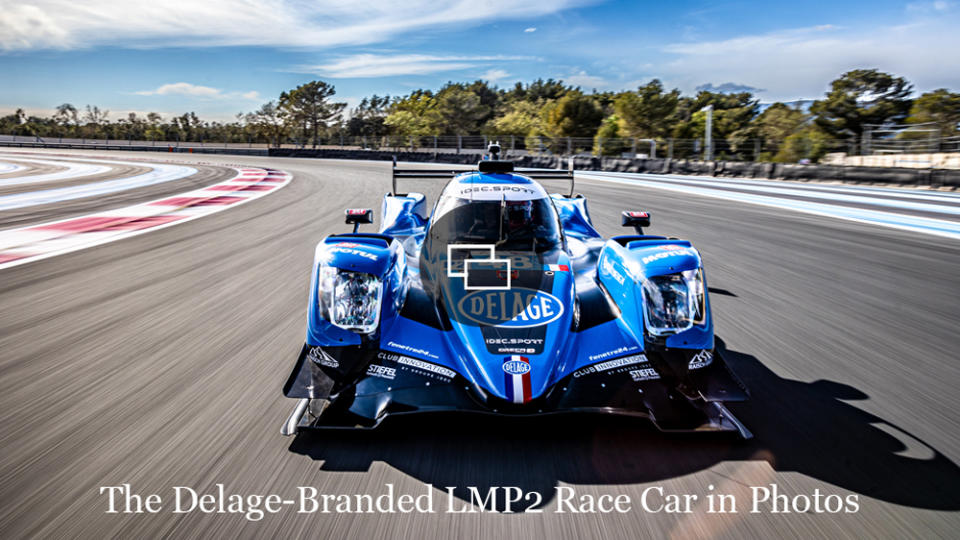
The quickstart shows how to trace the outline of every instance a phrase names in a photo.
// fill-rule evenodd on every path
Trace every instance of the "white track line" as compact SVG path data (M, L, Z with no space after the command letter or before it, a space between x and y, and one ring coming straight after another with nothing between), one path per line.
M4 162L0 162L0 174L8 174L27 169L27 167L13 163Z
M0 196L0 211L20 208L44 204L48 204L101 195L158 184L183 178L197 173L197 169L187 166L140 162L97 160L104 163L131 165L140 167L147 166L151 167L151 171L129 177L89 183L81 185L50 189Z
M914 188L902 188L811 182L740 178L712 177L670 174L610 172L602 171L583 171L583 173L600 176L616 176L628 178L647 179L655 179L665 181L693 181L722 184L728 184L735 187L750 186L771 187L795 189L806 191L820 191L844 193L853 193L862 195L936 201L941 203L960 202L960 193L956 192L930 190Z
M111 171L111 166L88 163L54 160L49 160L21 158L16 158L20 161L52 166L66 167L65 170L35 175L26 175L3 179L0 179L0 186L6 186L66 180L101 174Z
M0 269L19 265L107 243L186 222L230 208L235 207L278 190L288 184L292 177L283 171L257 168L236 168L237 175L229 180L204 188L162 198L150 202L69 219L0 232Z
M596 181L631 185L728 200L763 206L779 208L804 213L830 217L885 227L956 239L960 239L960 222L914 216L904 214L776 197L709 188L709 182L704 182L700 185L682 184L651 175L623 177L577 172L578 177Z
M689 177L667 177L663 175L641 174L622 174L623 177L677 184L682 185L700 186L712 189L729 188L744 191L775 195L784 195L850 203L936 213L960 215L960 199L955 198L951 200L917 193L870 193L849 188L842 191L825 186L788 184L772 185L749 181L721 179L697 179ZM905 198L933 200L937 203L890 199L890 195ZM606 173L598 176L608 176Z

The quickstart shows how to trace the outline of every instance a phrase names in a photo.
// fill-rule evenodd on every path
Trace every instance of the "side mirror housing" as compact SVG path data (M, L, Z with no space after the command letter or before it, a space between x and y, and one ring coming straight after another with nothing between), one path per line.
M643 211L623 211L622 216L621 223L623 227L633 227L638 234L643 234L642 227L650 227L650 213Z
M345 209L345 223L354 225L353 232L357 232L358 228L361 223L368 224L373 223L373 210L369 208L354 208L354 209Z

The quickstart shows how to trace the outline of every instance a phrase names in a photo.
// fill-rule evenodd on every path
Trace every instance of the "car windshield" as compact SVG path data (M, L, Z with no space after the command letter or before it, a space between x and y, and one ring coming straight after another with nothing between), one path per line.
M443 238L447 244L467 243L494 244L500 249L515 251L532 251L541 252L561 248L561 236L555 210L550 200L546 198L527 200L492 200L481 201L451 197L442 199L437 209L431 230L435 238Z

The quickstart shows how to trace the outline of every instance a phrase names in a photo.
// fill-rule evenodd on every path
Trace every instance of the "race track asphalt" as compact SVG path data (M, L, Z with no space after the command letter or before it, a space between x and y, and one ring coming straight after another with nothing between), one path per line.
M590 180L577 182L603 235L620 234L619 213L626 208L652 211L650 233L690 238L704 255L718 336L728 350L728 361L752 391L752 401L729 407L757 436L745 443L714 437L663 435L637 419L586 417L510 420L454 416L410 417L387 422L374 433L323 432L284 439L278 430L294 404L280 393L303 341L309 272L314 246L325 234L344 230L342 208L367 206L379 213L381 195L390 188L388 163L163 154L161 158L206 165L217 178L216 162L276 167L294 174L291 185L242 207L128 239L0 271L0 538L50 537L589 538L955 537L960 523L960 398L956 389L960 380L960 241L744 203ZM231 514L108 514L98 487L123 484L172 499L172 486L188 486L207 494L221 482L229 493L297 495L296 486L315 486L321 493L380 494L392 483L398 493L424 494L424 483L436 486L437 514L297 514L292 508L255 522ZM452 486L459 505L470 487L513 486L545 495L543 514L447 514L443 486ZM774 484L785 495L857 495L860 509L855 513L750 512L751 487ZM629 514L557 514L556 486L572 486L578 495L627 494L635 501ZM661 486L664 493L701 495L691 513L646 512L639 506L643 492ZM704 498L710 491L736 496L738 513L707 513ZM96 153L118 158L158 158L158 154ZM434 202L437 184L424 187ZM128 193L132 205L144 194Z

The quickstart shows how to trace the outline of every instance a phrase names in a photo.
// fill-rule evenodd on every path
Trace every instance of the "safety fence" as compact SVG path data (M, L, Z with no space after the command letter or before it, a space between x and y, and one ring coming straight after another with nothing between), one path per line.
M436 153L484 153L491 142L499 142L504 149L521 155L604 156L621 157L753 161L803 161L811 156L815 159L829 153L843 153L849 156L862 155L960 152L960 136L934 137L910 132L911 137L884 137L871 130L859 142L854 139L810 139L774 140L759 138L714 139L707 144L706 139L672 138L659 139L525 136L507 135L350 136L343 135L321 136L315 141L288 137L271 142L249 134L245 140L238 136L222 140L140 140L129 138L44 137L21 135L0 135L0 143L28 143L42 145L70 145L93 147L135 147L139 149L245 149L249 150L286 149L323 149L391 151L424 151Z

